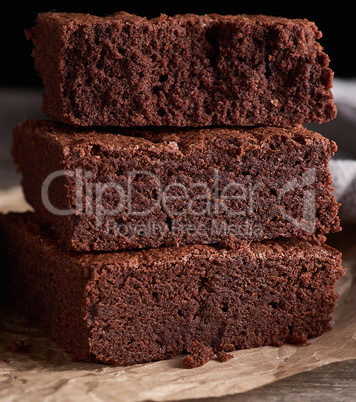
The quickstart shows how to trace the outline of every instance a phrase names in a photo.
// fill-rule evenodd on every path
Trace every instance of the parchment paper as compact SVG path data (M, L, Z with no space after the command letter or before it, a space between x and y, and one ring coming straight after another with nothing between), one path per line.
M204 366L192 370L183 368L183 356L178 356L170 360L127 367L112 367L98 364L76 363L36 327L26 325L26 321L9 308L4 309L0 314L0 398L13 401L56 401L60 400L89 402L106 400L125 401L138 401L151 400L158 401L219 396L244 392L274 381L333 362L356 359L356 234L350 240L350 233L341 233L336 236L343 237L344 267L348 268L346 275L339 281L337 289L340 296L334 314L333 329L322 336L311 340L307 346L286 345L281 347L266 347L232 352L235 358L223 364L213 359ZM17 188L10 191L0 192L0 211L16 210L20 211L29 208L23 200L21 190ZM6 350L11 342L20 340L25 342L24 349L13 353Z

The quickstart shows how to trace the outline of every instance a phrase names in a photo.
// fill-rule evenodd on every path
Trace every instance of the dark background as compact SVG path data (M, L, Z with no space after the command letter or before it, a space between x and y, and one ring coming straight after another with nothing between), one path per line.
M250 1L228 1L220 0L200 2L188 1L161 1L101 2L97 0L93 3L79 3L67 1L48 1L44 3L37 3L31 0L21 4L14 1L6 5L7 9L2 14L2 20L0 25L2 42L2 53L0 81L0 87L41 87L41 82L33 68L32 60L30 56L32 45L25 38L23 29L33 27L37 13L47 11L81 12L99 15L105 15L122 10L150 18L163 13L170 15L189 12L201 14L212 12L224 14L238 14L242 13L253 14L258 13L283 16L290 18L306 18L315 22L318 27L323 33L321 43L331 59L331 67L337 77L356 77L356 24L351 2L342 4L335 2L290 1L276 2L266 1L262 2Z

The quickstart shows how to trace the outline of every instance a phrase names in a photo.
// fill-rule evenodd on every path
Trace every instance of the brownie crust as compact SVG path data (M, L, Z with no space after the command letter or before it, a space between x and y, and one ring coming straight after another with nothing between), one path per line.
M36 26L25 33L33 43L34 65L44 83L43 111L50 117L71 125L84 126L185 126L236 125L240 126L269 125L276 126L310 122L323 123L337 116L331 91L333 73L329 67L329 59L318 41L321 35L314 23L304 19L289 19L259 15L200 15L188 14L169 17L163 14L159 18L148 19L123 12L104 17L99 17L85 14L48 12L37 15Z
M191 352L188 363L193 366L206 359L207 351L224 351L287 343L305 343L308 338L319 336L330 328L330 321L336 298L333 285L343 273L340 253L324 244L314 244L304 240L288 239L248 243L235 250L230 250L202 245L107 253L76 253L58 249L51 233L39 225L31 213L0 216L0 225L5 237L7 256L12 280L11 289L16 303L29 319L39 323L75 359L119 365L127 365L165 359L185 351ZM202 345L201 351L197 350L197 345Z
M22 176L22 184L26 198L44 222L50 225L59 235L59 241L68 249L80 251L104 251L190 244L218 244L233 247L242 241L260 240L272 238L325 234L339 230L338 206L333 196L328 161L336 149L335 144L319 134L300 128L214 128L179 130L175 129L138 129L111 131L77 129L53 122L29 120L14 128L13 156ZM59 209L59 214L47 207L41 192L48 177L57 171L70 173L51 180L48 189L49 205ZM61 215L62 211L68 211L68 215Z

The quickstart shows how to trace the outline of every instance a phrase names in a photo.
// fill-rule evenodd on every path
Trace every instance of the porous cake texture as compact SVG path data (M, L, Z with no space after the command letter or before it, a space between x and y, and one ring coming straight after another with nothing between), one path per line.
M325 122L335 117L336 113L331 91L333 73L328 66L329 60L318 41L322 35L313 22L303 19L289 19L259 15L201 15L187 14L170 17L163 15L157 18L148 19L123 12L101 17L86 14L49 12L38 14L35 27L27 31L27 36L34 44L33 54L35 66L45 85L43 110L50 117L72 125L85 126L148 126L271 125L276 126L310 122Z
M75 359L119 365L127 365L165 359L185 351L191 352L185 363L188 367L203 364L211 353L269 345L281 345L286 342L305 343L308 338L319 336L329 329L331 316L337 296L334 291L335 282L343 275L340 253L327 245L294 238L247 243L234 250L202 245L104 253L76 253L59 249L51 232L41 226L31 213L0 216L1 231L5 239L13 297L20 309L29 319L40 324ZM221 360L232 357L219 353Z
M319 134L300 128L275 128L271 127L247 128L162 129L138 129L110 131L95 129L78 129L53 122L29 120L14 128L13 156L22 176L22 184L26 198L43 220L58 233L60 242L67 248L79 251L128 249L204 243L233 247L242 241L260 240L273 238L324 234L340 230L337 204L332 193L331 176L328 166L329 159L336 149L335 144Z

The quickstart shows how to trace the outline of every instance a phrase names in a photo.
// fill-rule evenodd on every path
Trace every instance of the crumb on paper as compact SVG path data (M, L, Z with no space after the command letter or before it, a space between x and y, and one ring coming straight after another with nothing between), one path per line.
M217 359L220 362L226 362L234 358L235 357L231 354L227 353L223 351L219 351L216 353Z
M195 368L201 366L205 364L214 356L214 352L212 348L205 345L198 341L193 341L188 350L188 355L184 358L183 363L185 367L190 368Z
M292 344L304 345L308 345L308 340L306 335L304 334L298 335L300 334L293 333L289 341Z

